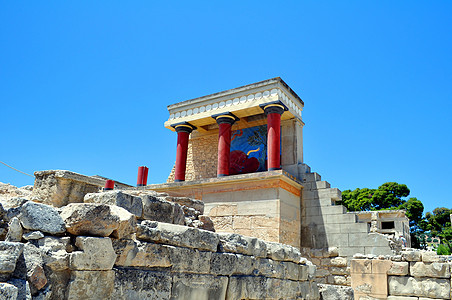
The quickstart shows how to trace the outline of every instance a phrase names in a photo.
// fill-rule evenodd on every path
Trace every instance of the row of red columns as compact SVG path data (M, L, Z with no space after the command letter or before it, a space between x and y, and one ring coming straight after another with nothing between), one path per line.
M277 170L281 168L280 163L280 145L281 123L281 115L286 109L281 102L267 104L262 106L267 117L267 142L268 170ZM217 177L229 176L231 133L231 127L238 118L229 113L212 116L214 117L219 127L218 156L218 160ZM185 181L185 176L189 135L195 127L186 122L185 123L177 124L174 127L178 135L177 142L177 146L175 170L175 182Z

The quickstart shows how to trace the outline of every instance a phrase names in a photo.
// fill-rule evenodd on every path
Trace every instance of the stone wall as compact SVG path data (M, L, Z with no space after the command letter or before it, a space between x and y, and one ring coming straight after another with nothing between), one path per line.
M295 299L319 299L320 295L315 281L315 266L302 257L298 249L290 246L235 234L215 233L209 225L209 219L203 215L203 203L189 198L175 197L137 189L135 190L105 192L86 194L83 198L84 203L70 203L59 208L23 199L5 210L0 206L0 220L8 224L5 240L0 242L0 299ZM51 192L48 197L57 203L62 201Z
M435 252L405 249L400 255L375 257L371 256L356 255L351 261L350 270L352 287L355 292L355 299L377 299L410 300L447 299L451 299L451 275L450 273L452 256L438 256Z

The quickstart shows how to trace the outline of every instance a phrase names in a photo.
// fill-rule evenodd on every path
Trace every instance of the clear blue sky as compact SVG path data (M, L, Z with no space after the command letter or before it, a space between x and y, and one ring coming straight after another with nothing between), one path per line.
M138 165L150 167L149 183L164 183L175 160L176 135L162 126L168 116L166 105L278 76L282 77L304 100L304 161L334 186L343 190L364 187L375 188L388 180L407 184L413 196L421 200L429 211L438 206L450 207L452 128L452 1L224 1L182 1L178 2L162 1L44 1L34 2L0 1L0 73L1 127L0 160L27 173L48 169L66 169L88 175L100 175L135 185ZM0 165L0 181L20 186L33 183L33 179Z

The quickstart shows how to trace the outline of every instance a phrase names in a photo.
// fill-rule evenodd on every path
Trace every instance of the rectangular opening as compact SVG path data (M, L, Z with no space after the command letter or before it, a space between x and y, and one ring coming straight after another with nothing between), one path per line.
M394 229L395 227L394 221L388 221L384 222L381 222L381 229Z

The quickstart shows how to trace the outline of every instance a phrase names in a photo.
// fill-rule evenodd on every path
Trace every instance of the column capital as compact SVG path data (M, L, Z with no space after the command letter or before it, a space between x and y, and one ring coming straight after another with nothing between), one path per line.
M191 133L192 131L197 129L198 128L194 126L187 122L181 122L183 123L179 123L171 125L176 131L177 132L186 132Z
M232 125L233 124L237 121L240 120L238 117L233 114L229 112L227 112L223 113L210 116L215 119L217 123L218 124L227 123Z
M266 115L270 113L277 113L281 115L283 114L283 112L288 110L288 109L282 102L278 100L279 101L275 101L259 105L264 111Z

